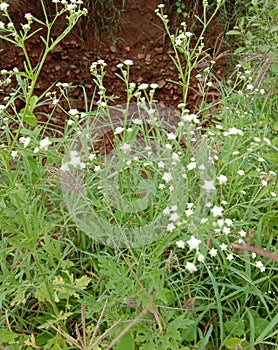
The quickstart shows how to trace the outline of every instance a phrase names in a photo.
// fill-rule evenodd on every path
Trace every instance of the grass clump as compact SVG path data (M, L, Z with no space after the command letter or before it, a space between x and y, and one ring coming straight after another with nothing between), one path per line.
M32 35L32 24L37 19L26 15L27 25L18 33L12 25L2 24L2 38L20 46L25 56L25 70L2 71L3 83L17 80L18 85L1 105L1 131L0 164L1 288L0 337L2 344L12 349L236 349L275 349L277 345L277 147L277 139L271 123L277 102L266 79L257 87L250 72L243 64L229 81L217 86L222 96L216 116L211 114L212 103L207 102L206 96L212 84L213 61L201 74L199 93L203 97L200 110L194 113L186 109L189 82L197 66L207 57L203 34L212 17L206 18L207 4L204 0L203 33L197 38L182 24L176 35L168 29L168 19L161 4L156 11L163 22L174 49L173 59L180 77L176 83L182 86L184 99L176 110L160 108L155 101L156 83L135 85L128 77L134 62L126 60L117 66L117 76L125 83L127 95L125 106L112 107L103 82L106 64L102 59L92 63L91 72L96 88L97 109L84 98L84 111L62 105L68 118L64 131L54 137L48 123L38 123L36 115L41 104L51 103L58 108L61 98L66 96L71 84L58 83L60 94L45 93L41 96L34 95L35 86L46 56L71 29L82 14L87 13L80 4L66 4L62 10L68 14L68 28L56 39L51 39L51 24L45 15L47 37L41 39L45 46L45 52L35 69L31 65L24 41ZM2 1L0 9L9 21L8 4ZM185 70L181 64L181 56L187 58ZM218 0L213 17L223 3ZM24 102L24 107L18 111L18 100ZM203 117L210 118L210 124L203 123Z

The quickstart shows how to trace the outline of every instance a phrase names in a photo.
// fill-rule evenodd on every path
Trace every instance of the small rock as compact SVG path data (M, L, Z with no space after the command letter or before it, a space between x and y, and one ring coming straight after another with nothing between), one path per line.
M145 54L138 54L137 57L140 61L141 60L145 58Z
M159 80L157 84L158 84L158 88L161 89L164 87L165 87L166 83L166 81L162 79L160 80Z
M155 48L154 49L155 52L160 54L163 53L163 47L159 47L158 49L157 47Z
M116 52L116 47L114 46L110 46L110 51L114 53Z
M147 54L145 60L147 61L151 61L151 55L149 54Z

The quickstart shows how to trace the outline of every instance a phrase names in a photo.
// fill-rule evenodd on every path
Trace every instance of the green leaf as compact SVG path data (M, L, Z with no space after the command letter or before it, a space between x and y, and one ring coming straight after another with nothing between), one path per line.
M239 31L235 30L231 30L227 32L226 35L240 35L243 34Z
M8 343L12 342L17 338L21 336L22 335L12 332L11 332L8 330L0 329L0 336L1 342L6 343Z
M117 345L117 349L120 350L135 350L135 345L134 340L130 333L126 333L120 340Z
M33 95L30 99L29 108L28 108L30 112L34 112L33 111L36 105L39 98L37 96Z
M238 350L242 349L241 345L242 341L242 339L238 338L231 338L227 340L225 344L226 348L230 350Z
M234 317L224 323L224 328L226 332L227 333L234 336L238 336L239 337L244 335L245 331L245 325L243 320L239 320L238 318Z
M21 110L19 114L23 119L23 122L27 123L28 125L32 127L36 127L37 123L37 121L36 117L33 113L29 111L29 109L26 110L26 107L22 109Z

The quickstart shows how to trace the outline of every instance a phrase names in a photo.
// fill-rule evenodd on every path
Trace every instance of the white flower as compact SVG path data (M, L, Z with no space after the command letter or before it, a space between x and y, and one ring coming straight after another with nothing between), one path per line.
M246 89L252 91L254 88L253 84L249 83L251 84L247 84Z
M162 178L166 183L167 183L173 180L173 177L171 173L167 173L165 172Z
M71 120L71 119L67 121L67 123L70 127L71 126L74 124L74 120Z
M190 252L192 250L198 250L199 248L200 243L201 245L201 240L197 239L196 237L192 235L190 239L186 242L188 244Z
M158 88L158 84L156 83L151 83L150 86L153 90L154 89Z
M257 261L256 263L256 267L260 269L262 273L263 272L264 272L266 268L265 267L261 261Z
M123 63L120 63L115 66L120 69L123 68L124 64L123 66Z
M213 248L211 250L210 248L209 254L211 257L215 257L216 256L218 252L217 249Z
M222 216L223 208L216 206L214 206L211 210L212 213L214 217L221 216Z
M26 12L25 17L27 20L32 20L33 16L31 13L27 13Z
M263 187L267 186L268 184L269 183L265 180L262 180L261 183Z
M157 8L161 9L165 7L165 4L162 3L158 5Z
M215 185L214 181L208 181L206 180L204 185L201 187L208 191L215 190Z
M10 5L4 2L3 1L0 5L0 10L3 11L7 10L7 9L9 6Z
M20 137L19 140L19 142L23 143L23 147L26 148L29 144L31 140L31 138L29 137L24 138L26 137Z
M175 140L176 139L176 135L175 134L171 132L172 133L168 133L167 136L168 140Z
M234 127L233 128L229 128L228 133L230 135L238 135L242 136L243 135L243 131Z
M169 223L167 226L167 230L168 232L172 232L175 228L175 225L173 223Z
M227 182L227 177L226 176L221 174L218 178L217 178L220 184L220 185L228 183Z
M97 166L95 166L94 169L95 172L99 172L101 170L101 166L99 165Z
M39 152L40 149L37 147L36 148L35 147L33 151L35 154Z
M232 261L234 258L233 254L228 254L226 258L228 261Z
M204 262L205 260L205 256L202 254L198 252L197 255L197 260L200 262Z
M177 213L172 213L170 216L169 220L173 222L177 221L180 217Z
M70 170L69 167L68 163L62 163L62 166L60 168L61 171L66 172L64 171L69 171Z
M131 146L129 144L125 143L119 148L125 153L126 153L130 151L131 150Z
M232 155L239 155L241 153L238 151L234 151L233 150Z
M185 242L181 240L179 241L177 241L176 244L178 248L180 248L184 249L185 247Z
M49 137L46 137L40 141L40 147L38 147L42 150L47 150L48 148L52 143L49 139Z
M187 165L187 169L190 170L194 170L192 169L196 168L197 163L195 162L191 162Z
M186 269L191 273L196 272L197 270L197 269L194 263L188 262L187 262L185 266Z
M77 109L71 109L68 111L68 115L69 114L73 116L77 115L79 112Z
M126 66L130 66L133 65L133 60L127 59L123 62Z
M237 173L238 175L243 176L245 175L245 172L242 170L238 170Z
M124 130L124 128L122 127L116 127L114 133L117 134L121 134Z
M223 231L223 233L227 235L230 234L231 231L230 227L224 227L222 231Z
M138 88L139 90L143 90L147 89L149 85L147 83L143 83L139 85Z
M142 124L142 120L138 118L136 118L131 121L136 125L141 125Z
M18 155L18 151L12 151L11 154L11 156L14 160Z
M166 215L170 215L171 211L171 209L167 207L163 210L163 214Z
M230 219L228 218L224 220L226 221L225 222L227 225L228 226L230 227L233 223L234 222Z
M188 209L184 211L186 212L185 213L187 217L192 216L194 212L192 209Z
M260 143L261 141L262 140L258 137L255 137L253 138L255 142Z
M223 243L220 245L220 249L223 251L227 250L227 246L228 247L225 243Z
M265 159L261 157L259 157L258 160L260 162L265 162Z
M158 164L159 169L160 168L164 168L165 167L165 163L163 161L159 161Z

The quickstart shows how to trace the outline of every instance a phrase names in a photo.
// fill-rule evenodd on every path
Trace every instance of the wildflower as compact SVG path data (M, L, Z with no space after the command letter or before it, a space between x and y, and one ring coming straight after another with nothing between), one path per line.
M246 89L252 91L254 88L253 84L247 84Z
M223 208L216 206L214 206L211 210L212 213L214 217L221 216L222 216Z
M201 244L201 240L197 239L196 237L192 235L190 239L190 241L189 239L186 243L188 244L190 252L192 250L199 250L199 245Z
M233 223L234 222L230 219L229 218L225 219L225 221L226 225L230 227Z
M181 240L179 241L177 241L176 244L178 248L184 249L185 247L185 242Z
M217 249L213 248L211 250L210 248L209 254L211 257L215 257L216 256L218 252Z
M205 84L209 87L212 87L213 85L213 83L212 82L208 82Z
M228 247L225 243L223 243L220 245L220 249L223 251L227 250L227 246Z
M138 88L139 90L143 90L147 89L149 85L147 83L143 83L139 85Z
M228 261L232 261L234 258L233 254L229 253L231 254L228 254L226 258Z
M187 217L192 216L194 212L192 209L188 209L184 211L186 212L185 213Z
M228 183L227 182L227 177L226 176L221 174L217 179L219 180L220 185Z
M125 143L124 142L123 146L120 147L121 150L125 153L129 152L131 150L131 146L129 144Z
M262 87L259 91L261 95L265 94L265 91Z
M265 180L262 180L261 183L263 187L267 186L268 184L269 183Z
M136 125L142 125L142 120L138 118L136 118L131 121Z
M234 127L233 128L229 128L228 133L230 135L238 135L242 136L243 134L242 130L238 129Z
M186 269L191 273L196 272L197 270L197 269L194 263L188 262L187 262L185 266Z
M260 141L262 140L258 137L254 137L253 140L258 143L262 142Z
M171 213L171 209L167 207L163 210L163 214L166 215L170 215Z
M66 172L64 171L69 171L70 169L69 168L69 164L67 163L62 163L62 164L60 168L61 171Z
M224 227L222 231L223 231L223 233L227 235L230 234L231 230L229 227Z
M161 9L165 7L165 4L162 4L162 3L158 5L157 8Z
M172 133L168 133L167 136L168 140L175 140L176 139L176 135L175 134L171 132Z
M11 156L14 160L18 155L18 151L12 151L11 154Z
M123 62L126 66L130 66L133 65L133 60L127 59Z
M215 190L215 185L214 181L209 181L205 180L205 184L201 187L208 191Z
M46 137L40 141L40 147L38 147L42 150L47 150L48 148L52 143L49 139L49 137Z
M9 6L10 5L4 2L3 1L0 5L0 10L2 11L6 11L8 8Z
M32 20L33 16L31 13L27 13L26 12L25 17L28 21L31 20Z
M169 220L173 222L177 221L180 217L177 213L172 213L170 216Z
M259 157L258 160L260 162L265 162L265 159L261 157Z
M195 162L191 162L187 165L187 169L190 170L194 170L192 169L196 168L197 163Z
M167 226L167 229L165 229L169 232L171 232L175 229L175 225L173 223L169 223Z
M67 123L69 126L73 125L74 124L74 120L68 120Z
M19 140L19 142L23 143L23 147L26 148L29 144L31 140L31 138L29 137L24 138L26 137L20 137Z
M123 63L120 63L115 66L120 69L123 68L124 64L123 66Z
M205 260L205 256L202 254L198 252L197 255L197 260L200 262L204 262Z
M121 134L124 130L124 128L122 127L116 127L114 133L117 134Z
M77 115L79 113L77 109L71 109L68 111L68 115L69 114L73 116Z
M158 88L158 84L154 83L151 83L150 86L152 89L157 89Z
M158 164L159 169L160 168L164 168L165 167L165 163L163 161L159 161Z
M265 267L262 262L263 261L257 261L255 265L257 265L255 266L261 270L261 272L264 272L266 268Z
M88 156L88 158L91 162L92 161L95 159L96 159L96 154L92 153Z
M245 175L245 172L243 170L239 170L238 169L237 174L241 176Z
M173 180L172 174L170 173L166 173L168 172L164 173L163 177L161 178L167 183Z
M165 147L167 149L172 149L172 145L170 144L166 144Z

